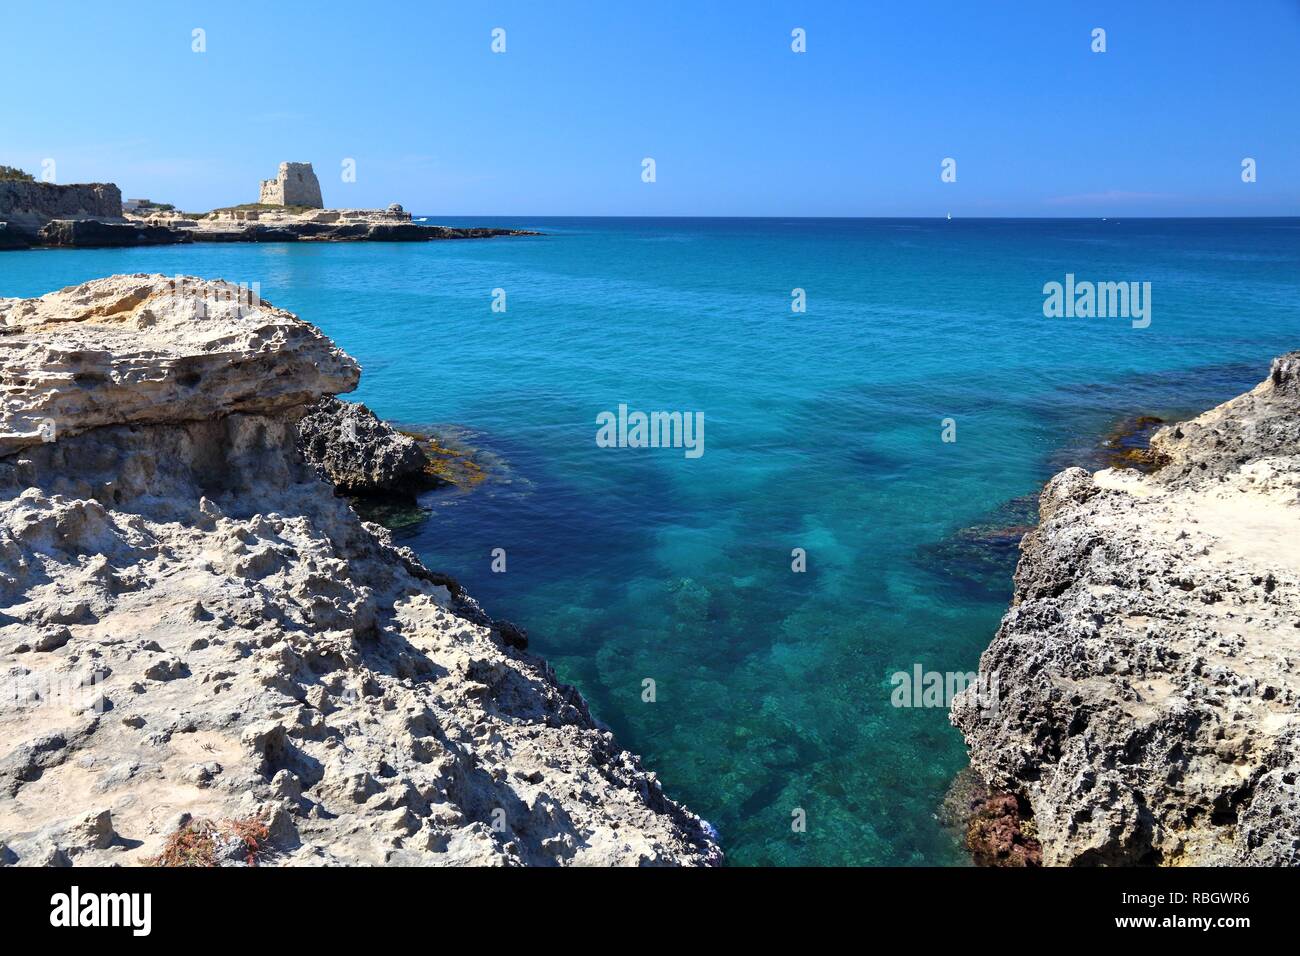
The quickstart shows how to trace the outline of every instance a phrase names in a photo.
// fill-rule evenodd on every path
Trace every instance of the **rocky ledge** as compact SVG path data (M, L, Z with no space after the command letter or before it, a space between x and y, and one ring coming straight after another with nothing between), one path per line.
M722 859L708 825L664 795L656 777L592 718L581 696L525 649L519 631L489 617L453 580L430 571L379 527L364 523L301 456L296 427L307 406L357 383L358 366L313 327L265 303L250 304L229 284L140 275L111 277L33 300L0 299L0 372L5 436L0 461L0 864L128 864L152 861L312 864L714 864Z
M206 214L191 216L177 211L126 217L135 229L166 230L175 242L232 242L361 241L402 242L538 235L532 231L481 227L459 228L415 223L410 214L396 204L384 210L344 209L302 209L254 205L215 210Z
M1150 439L1155 472L1069 469L1053 477L1041 495L1039 526L1023 539L1013 604L980 662L981 683L997 688L996 699L980 698L975 688L956 698L950 715L969 746L972 766L991 786L1017 802L1048 865L1300 865L1300 352L1275 359L1268 379L1253 390L1184 424L1163 427Z

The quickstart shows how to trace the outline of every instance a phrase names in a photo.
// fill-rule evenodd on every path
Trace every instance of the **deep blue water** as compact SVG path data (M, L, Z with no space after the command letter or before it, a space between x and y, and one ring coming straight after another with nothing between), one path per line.
M1008 502L1035 493L1055 469L1087 458L1101 434L1126 415L1194 413L1258 382L1274 354L1300 347L1300 220L885 220L477 219L546 231L544 238L417 244L196 245L134 250L58 250L0 254L0 296L29 296L115 272L181 273L260 284L262 296L315 322L365 367L358 397L385 417L411 425L458 424L497 464L497 477L473 493L432 497L430 519L405 537L432 565L461 579L493 614L514 619L629 748L641 753L671 792L715 824L734 864L929 864L962 862L962 853L933 816L964 754L943 709L892 708L890 674L900 670L971 671L1009 597L1015 549L974 544L962 529L1025 520ZM1069 273L1082 279L1152 283L1152 325L1136 330L1124 319L1045 319L1042 286ZM597 448L596 416L625 402L633 409L704 412L705 454L689 460L680 449ZM807 313L791 313L791 289L806 289ZM791 549L807 549L807 572L791 572ZM507 573L490 571L492 549L506 549ZM506 289L507 312L491 312L492 289ZM940 441L945 417L956 419L957 442ZM791 831L794 809L806 811L807 832ZM642 701L643 679L655 680L656 701Z

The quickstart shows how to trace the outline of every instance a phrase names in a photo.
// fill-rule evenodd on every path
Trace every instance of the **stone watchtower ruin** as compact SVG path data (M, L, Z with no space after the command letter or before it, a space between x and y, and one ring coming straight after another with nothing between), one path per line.
M260 204L324 208L319 183L310 163L282 162L276 179L261 181Z

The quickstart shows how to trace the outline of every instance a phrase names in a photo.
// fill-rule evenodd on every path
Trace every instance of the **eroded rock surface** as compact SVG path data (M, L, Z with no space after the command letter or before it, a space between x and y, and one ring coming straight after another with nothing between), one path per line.
M76 184L63 185L50 183L14 180L0 180L0 221L8 222L8 230L33 242L42 228L53 220L93 220L123 221L121 193L117 186L110 183Z
M1130 471L1069 469L1055 476L1041 494L1039 527L1024 538L1013 603L979 665L984 679L996 675L1001 700L990 716L969 693L955 700L951 718L967 739L973 767L994 787L1015 794L1031 808L1044 864L1300 865L1300 428L1300 352L1278 358L1261 386L1187 423L1164 427L1152 439L1152 448L1167 464L1150 476Z
M128 247L173 244L190 240L187 235L163 226L138 224L126 222L106 222L95 220L54 220L45 225L37 235L37 244L52 247L104 248L113 247Z
M656 778L592 719L582 698L448 579L429 571L377 526L364 524L303 459L295 446L297 418L320 395L354 387L357 365L312 327L264 303L245 314L221 304L224 284L196 283L175 297L161 275L105 279L37 300L0 302L0 357L6 431L17 434L35 413L56 415L56 440L13 442L0 449L0 863L26 865L132 864L152 858L185 820L263 820L273 839L260 864L710 864L722 859L705 823L664 795Z
M342 401L329 395L310 407L298 422L299 448L307 460L317 467L324 477L345 494L415 494L435 483L428 473L429 461L415 440L401 433L379 418L364 404Z
M227 283L210 283L196 278L131 275L98 280L33 299L0 299L0 386L3 390L3 419L0 423L0 454L50 439L50 428L58 439L110 424L201 421L232 412L275 411L315 401L321 394L354 389L360 374L356 364L313 327Z

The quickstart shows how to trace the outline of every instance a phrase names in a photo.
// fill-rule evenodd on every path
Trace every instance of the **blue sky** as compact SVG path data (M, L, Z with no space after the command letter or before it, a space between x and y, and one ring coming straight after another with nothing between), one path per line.
M114 181L131 197L144 196L190 209L257 200L257 184L286 159L314 162L328 206L375 206L397 201L418 212L448 215L840 215L887 216L1300 215L1300 0L1156 0L1084 3L1061 0L738 2L597 0L503 3L468 1L189 3L125 1L113 4L72 2L6 3L0 53L9 81L0 88L0 162L38 171L52 157L59 182ZM957 159L957 182L939 181L943 158ZM1242 158L1257 160L1258 182L1241 182ZM789 49L794 27L807 30L807 53ZM1106 29L1107 52L1090 51L1092 28ZM656 159L657 182L641 182L642 158ZM506 54L489 49L494 27L506 29ZM207 52L191 51L194 28L206 30ZM356 160L356 183L340 180L346 158Z

